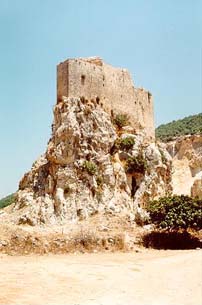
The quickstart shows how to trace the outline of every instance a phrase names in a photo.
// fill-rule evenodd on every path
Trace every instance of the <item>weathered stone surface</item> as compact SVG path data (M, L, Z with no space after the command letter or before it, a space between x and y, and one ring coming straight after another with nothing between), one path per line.
M99 102L109 114L116 114L123 113L127 114L133 127L138 132L145 130L145 138L154 140L155 134L154 126L153 103L153 99L150 92L142 88L136 88L133 83L133 81L128 71L125 69L113 67L103 62L103 59L94 57L96 58L87 58L69 59L59 64L57 68L57 97L59 102L63 96L72 97L84 97L93 101L99 100Z
M167 143L166 147L172 158L172 185L174 193L180 195L182 194L187 195L200 196L201 192L200 183L202 176L202 135L191 135L187 136L181 137L176 140Z
M154 124L152 95L143 89L135 88L129 73L124 69L114 68L106 64L99 58L88 58L68 60L58 65L57 86L57 103L54 109L54 120L52 126L52 134L45 154L36 161L29 172L25 174L20 182L15 204L12 209L13 220L18 223L34 225L47 223L58 224L75 221L86 218L97 213L113 214L120 213L124 215L131 221L137 220L141 222L147 216L142 209L148 200L164 195L170 190L170 157L164 147L157 146L154 142ZM120 130L113 125L115 114L127 114L130 122ZM125 145L117 146L116 138L121 144L126 143L130 139L129 146ZM138 166L138 157L142 158L142 165ZM133 168L128 169L129 159Z
M127 151L118 150L112 154L112 148L118 135L111 121L109 114L104 111L101 105L77 98L64 98L54 107L54 120L52 134L46 153L35 162L30 171L22 178L17 195L17 201L13 209L18 216L18 224L26 223L33 225L44 223L61 223L83 219L97 213L122 213L134 219L136 214L145 214L141 210L147 200L164 194L169 190L170 176L170 159L164 148L160 148L165 155L163 160L159 148L153 143L144 144L144 135L127 133L127 129L122 133L121 138L133 137L135 144ZM127 174L125 168L125 161L122 157L124 152L128 158L136 156L141 150L148 163L148 168L145 173L139 173ZM94 165L94 171L90 172L86 165ZM134 190L133 182L135 178L136 190Z
M199 197L197 198L202 199L202 176L200 179L196 179L193 184L191 190L191 196L195 197Z

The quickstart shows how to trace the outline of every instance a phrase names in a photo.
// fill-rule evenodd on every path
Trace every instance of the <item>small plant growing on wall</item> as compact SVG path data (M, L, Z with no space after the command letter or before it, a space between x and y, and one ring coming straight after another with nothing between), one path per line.
M98 187L100 187L101 188L103 184L103 177L102 176L98 176L97 175L96 180Z
M97 167L95 163L91 161L86 161L88 160L84 161L82 168L83 166L83 170L85 170L88 174L92 175L96 175L95 174L97 171Z
M142 154L140 153L139 155L132 157L128 158L126 162L125 169L128 174L137 173L145 173L145 172L147 168L147 162L144 158Z
M117 128L121 129L123 127L129 124L129 119L127 114L118 114L114 117L113 122L113 123L116 127L117 125Z
M127 137L125 138L118 138L115 142L114 146L115 150L122 150L127 151L132 148L135 143L135 141L133 137Z
M167 160L165 156L163 151L160 149L159 150L159 151L161 155L162 163L166 164Z

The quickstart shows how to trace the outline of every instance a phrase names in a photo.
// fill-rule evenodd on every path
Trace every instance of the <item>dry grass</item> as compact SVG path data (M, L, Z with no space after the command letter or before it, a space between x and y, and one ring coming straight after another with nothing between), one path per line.
M129 223L126 218L117 217L113 216L105 217L97 215L86 220L82 221L77 224L73 224L66 226L38 227L32 227L23 225L19 226L8 224L1 224L0 227L1 232L0 239L0 252L1 252L13 255L22 255L34 253L39 254L52 253L56 254L61 253L87 252L116 251L127 251L132 249L136 245L135 240L137 236L137 228Z
M76 232L70 236L65 234L61 234L45 236L37 234L31 234L29 233L21 235L14 233L8 238L0 241L0 250L4 253L15 255L15 254L20 255L35 253L35 254L56 253L62 253L85 252L106 251L104 250L115 251L123 251L127 250L127 246L125 242L124 234L109 234L111 235L98 234L98 232L94 232L82 229L82 230Z

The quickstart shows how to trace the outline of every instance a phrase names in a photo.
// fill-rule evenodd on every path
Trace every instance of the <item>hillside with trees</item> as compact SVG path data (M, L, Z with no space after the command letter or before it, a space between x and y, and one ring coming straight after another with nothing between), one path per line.
M15 194L11 194L1 199L0 200L0 209L5 207L13 203L15 199Z
M166 142L180 136L182 136L190 134L201 134L202 132L202 113L199 114L190 116L189 116L179 120L173 121L169 123L160 125L156 130L156 135L157 139L162 140L160 141Z

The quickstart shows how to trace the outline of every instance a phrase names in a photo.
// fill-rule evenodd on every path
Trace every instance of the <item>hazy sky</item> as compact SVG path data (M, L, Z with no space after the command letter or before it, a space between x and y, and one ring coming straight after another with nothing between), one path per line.
M45 150L50 134L50 128L52 120L52 108L56 99L56 64L70 57L101 56L107 63L129 69L137 86L145 87L153 93L155 104L155 119L157 125L192 114L202 112L201 75L202 1L198 0L108 0L0 0L0 101L1 105L0 118L0 197L9 194L17 189L19 180L25 171L29 170L34 160Z

